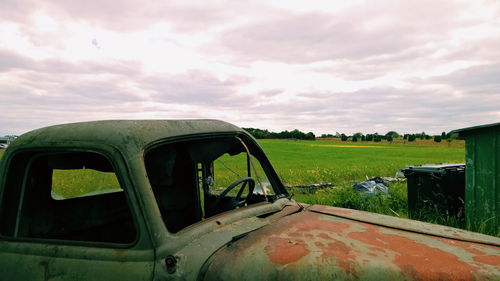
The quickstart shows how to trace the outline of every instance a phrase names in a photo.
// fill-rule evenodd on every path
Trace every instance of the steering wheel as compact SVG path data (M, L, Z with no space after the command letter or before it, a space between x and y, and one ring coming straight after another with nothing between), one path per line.
M215 200L212 205L211 210L212 212L217 213L238 207L242 207L245 206L248 200L253 193L255 186L255 180L251 177L244 177L234 182L225 189ZM243 183L238 192L235 198L231 198L228 202L224 202L224 206L223 210L218 210L220 206L228 192L232 190L236 187ZM248 182L249 189L248 194L245 199L241 200L242 194Z

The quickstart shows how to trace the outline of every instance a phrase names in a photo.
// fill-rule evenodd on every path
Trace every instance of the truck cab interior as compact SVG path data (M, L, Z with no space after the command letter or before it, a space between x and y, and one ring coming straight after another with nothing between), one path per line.
M273 180L268 177L269 169L258 160L259 152L250 145L245 144L242 139L236 136L214 138L162 144L153 147L146 152L145 161L148 177L163 219L168 230L174 233L192 224L221 213L265 201L273 201L277 193L272 184Z

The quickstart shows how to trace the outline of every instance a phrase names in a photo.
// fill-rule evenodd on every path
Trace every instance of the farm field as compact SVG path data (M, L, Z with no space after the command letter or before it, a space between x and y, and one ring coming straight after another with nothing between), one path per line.
M394 176L396 172L410 165L414 165L434 163L463 163L465 159L465 149L462 141L452 146L440 143L433 144L427 140L420 143L405 144L362 142L314 141L266 140L258 140L284 183L291 185L330 182L337 186L351 185L352 181L359 181L376 176Z

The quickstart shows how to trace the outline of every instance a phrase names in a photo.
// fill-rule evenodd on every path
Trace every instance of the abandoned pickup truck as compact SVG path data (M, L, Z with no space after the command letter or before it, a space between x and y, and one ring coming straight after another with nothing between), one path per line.
M59 125L32 131L18 138L9 146L1 160L0 199L0 280L313 280L500 280L500 239L467 231L354 210L323 206L301 204L292 200L257 142L245 131L231 124L214 120L146 120L140 121L101 121Z

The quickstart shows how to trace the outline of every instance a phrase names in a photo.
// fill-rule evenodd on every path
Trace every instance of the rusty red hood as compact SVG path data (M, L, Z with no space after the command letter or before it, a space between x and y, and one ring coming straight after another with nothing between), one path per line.
M307 210L284 217L269 225L228 244L211 257L202 270L200 280L437 280L500 280L500 239L451 228L353 210L321 206L310 206Z

